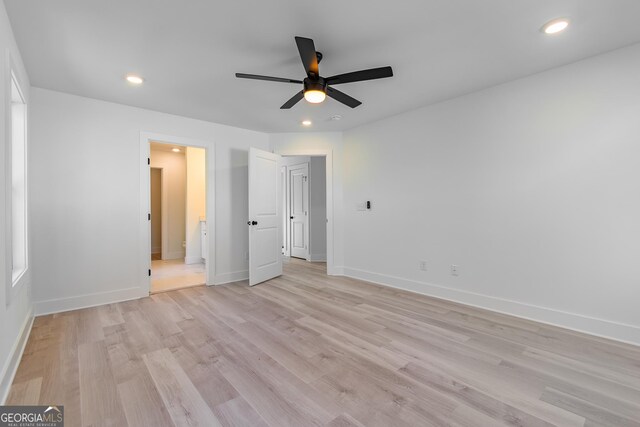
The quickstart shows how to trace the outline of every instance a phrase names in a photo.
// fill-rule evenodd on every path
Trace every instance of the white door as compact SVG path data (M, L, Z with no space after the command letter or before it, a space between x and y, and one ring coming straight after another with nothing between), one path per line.
M290 252L292 257L307 259L309 258L309 244L308 240L309 232L309 223L308 208L309 204L308 189L308 163L292 166L290 168L290 225L291 235Z
M282 193L280 169L279 165L281 156L250 147L248 163L249 197L248 203L249 209L249 284L252 286L278 276L282 274L282 256L281 251L282 241L282 205L281 201Z

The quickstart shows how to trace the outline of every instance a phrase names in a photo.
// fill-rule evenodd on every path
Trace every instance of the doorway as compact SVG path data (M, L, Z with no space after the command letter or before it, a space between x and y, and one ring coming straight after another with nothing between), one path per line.
M287 150L282 154L266 151L252 147L249 150L248 174L249 188L248 194L249 258L249 285L253 286L281 275L283 270L283 264L290 256L290 228L286 225L290 219L289 210L285 195L288 185L285 181L288 175L288 169L282 166L289 166L287 157L299 156L318 157L324 159L324 166L320 168L324 173L324 180L318 178L315 182L324 184L325 197L321 197L324 203L323 218L315 223L323 232L325 237L315 241L324 243L324 255L316 261L326 260L326 265L319 266L329 275L337 275L342 268L334 266L333 185L333 155L331 149L315 149L308 152L300 150ZM301 159L292 159L299 163Z
M206 244L203 245L203 236L206 232L206 153L204 148L177 145L158 141L150 141L149 145L150 243L151 252L150 257L151 267L150 294L206 284Z
M290 238L288 243L290 250L290 256L296 258L309 259L309 221L309 162L295 165L288 167L288 184L284 199L289 212L289 221L288 225Z
M286 180L283 197L285 218L283 236L283 255L313 262L327 262L327 236L326 232L327 216L326 193L326 158L322 156L289 156L282 159L282 173Z

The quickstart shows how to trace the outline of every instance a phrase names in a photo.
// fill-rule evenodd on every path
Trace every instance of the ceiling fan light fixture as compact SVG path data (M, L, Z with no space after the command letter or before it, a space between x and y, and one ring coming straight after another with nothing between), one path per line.
M326 95L324 91L312 89L313 90L308 90L304 92L304 97L307 102L315 104L320 103L324 101L326 97Z

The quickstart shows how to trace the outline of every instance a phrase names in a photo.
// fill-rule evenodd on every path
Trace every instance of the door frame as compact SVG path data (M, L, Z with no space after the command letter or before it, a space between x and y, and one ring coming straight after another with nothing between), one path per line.
M289 196L289 170L291 166L297 165L303 163L310 163L310 156L295 156L282 156L283 162L282 160L281 170L283 170L283 200L284 212L285 214L283 220L285 220L284 225L285 229L283 237L283 246L285 250L283 254L286 257L290 257L290 223L289 219L290 215Z
M214 285L215 271L215 167L215 146L212 141L208 141L156 133L143 131L140 135L140 191L139 195L140 205L140 245L139 260L140 268L139 285L142 292L150 293L151 287L151 278L149 274L151 267L151 226L148 216L150 212L150 179L148 159L150 158L150 142L158 142L185 147L195 147L205 149L206 187L206 197L208 253L205 262L205 284L209 286Z
M327 243L327 275L342 275L336 269L334 256L335 252L334 247L335 238L334 234L335 230L334 223L334 208L333 167L333 150L329 148L286 148L281 150L277 150L276 153L282 156L298 156L325 157L326 177L326 211L327 221L326 225Z

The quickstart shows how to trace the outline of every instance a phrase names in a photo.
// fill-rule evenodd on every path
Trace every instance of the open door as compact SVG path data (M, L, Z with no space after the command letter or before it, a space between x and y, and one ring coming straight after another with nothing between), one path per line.
M282 256L281 252L282 244L282 197L281 176L279 164L281 156L254 148L250 148L248 161L249 197L248 203L249 209L249 284L252 286L278 276L282 274Z
M308 177L309 175L309 163L305 163L298 165L290 166L290 176L289 180L290 184L289 198L290 206L290 234L291 238L290 245L290 256L308 260L309 256L309 187Z

